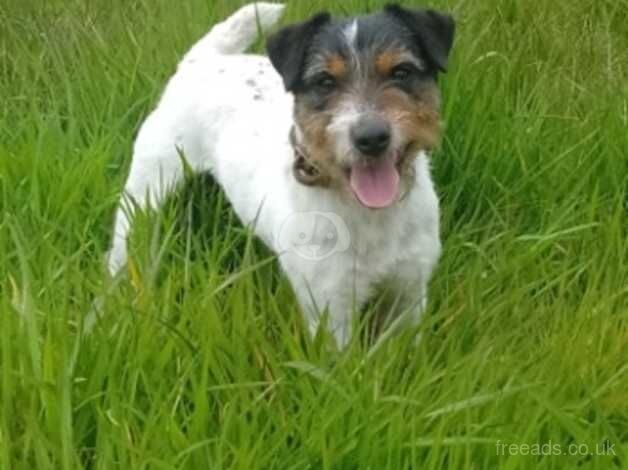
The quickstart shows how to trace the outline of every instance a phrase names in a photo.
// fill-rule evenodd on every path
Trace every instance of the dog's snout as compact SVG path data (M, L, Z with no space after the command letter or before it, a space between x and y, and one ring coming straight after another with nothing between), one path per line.
M383 119L378 117L362 119L351 129L351 136L354 146L364 155L373 157L381 155L389 146L391 138L391 128L389 123Z

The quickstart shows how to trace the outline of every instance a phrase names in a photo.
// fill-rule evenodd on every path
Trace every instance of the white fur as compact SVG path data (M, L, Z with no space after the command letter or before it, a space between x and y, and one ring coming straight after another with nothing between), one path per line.
M358 31L358 24L357 20L353 20L352 22L347 25L344 32L347 42L350 47L355 47L357 39Z
M430 176L427 155L420 154L415 162L416 186L407 196L389 209L370 210L330 189L304 186L294 179L292 169L294 155L288 137L292 122L293 97L285 92L280 78L266 57L241 54L257 35L257 17L264 30L276 22L284 7L280 5L257 2L257 14L253 5L246 6L218 25L186 55L177 72L171 79L157 107L143 124L135 143L133 160L116 217L113 240L108 259L109 272L116 274L127 261L127 240L131 218L136 207L158 207L167 193L176 187L183 175L180 151L194 171L210 171L219 182L243 224L253 224L257 235L278 254L280 264L290 280L312 332L318 329L321 312L327 309L329 326L341 348L350 340L352 313L363 305L381 284L391 287L409 310L411 323L416 324L425 304L427 284L440 253L438 202Z

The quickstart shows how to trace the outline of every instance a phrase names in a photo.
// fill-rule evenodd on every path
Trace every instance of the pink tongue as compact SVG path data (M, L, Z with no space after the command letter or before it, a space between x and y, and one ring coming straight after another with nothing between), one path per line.
M396 201L399 191L399 174L396 168L394 155L390 155L368 164L356 163L352 168L350 178L350 184L353 191L361 203L370 208L382 208L387 207Z

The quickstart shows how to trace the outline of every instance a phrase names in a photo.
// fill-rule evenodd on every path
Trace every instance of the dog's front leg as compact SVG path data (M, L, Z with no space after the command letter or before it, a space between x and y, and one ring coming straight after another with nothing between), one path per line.
M351 340L352 334L353 312L358 310L363 297L357 292L349 274L344 275L337 271L317 271L316 275L311 276L296 270L287 271L307 324L313 338L318 331L322 320L326 320L325 324L328 331L332 334L339 349L344 349ZM303 269L303 264L298 268Z
M326 326L328 331L332 334L337 346L341 350L345 348L351 340L352 332L352 317L353 307L350 296L335 293L331 299L327 299L323 293L314 291L310 289L309 292L298 293L299 302L306 320L308 324L308 328L313 338L316 334L321 324L321 320L326 319Z

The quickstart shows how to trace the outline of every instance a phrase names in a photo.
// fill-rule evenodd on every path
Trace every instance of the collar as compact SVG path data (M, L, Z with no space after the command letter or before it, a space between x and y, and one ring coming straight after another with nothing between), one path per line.
M304 147L298 142L296 129L294 125L290 131L289 140L294 152L293 173L296 180L300 183L307 186L318 186L325 187L329 185L329 180L327 176L323 174L318 166L312 161Z

